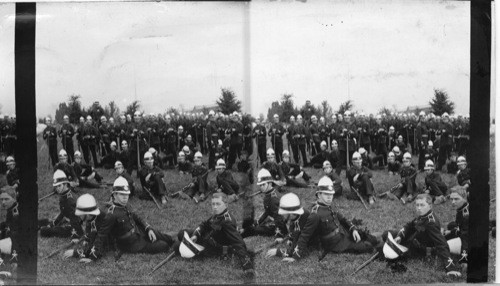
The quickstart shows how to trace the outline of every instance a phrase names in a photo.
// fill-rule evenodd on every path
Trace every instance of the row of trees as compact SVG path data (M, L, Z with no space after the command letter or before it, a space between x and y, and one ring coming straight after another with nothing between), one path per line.
M278 114L282 122L288 121L291 115L303 114L315 114L329 119L335 113L343 114L346 111L352 111L354 107L353 101L349 100L343 103L335 110L330 105L326 100L322 101L317 107L308 101L302 106L295 106L293 99L293 94L283 94L281 100L272 102L271 107L268 109L267 120L272 121L274 114ZM93 104L85 109L81 102L81 95L73 94L69 96L68 102L60 103L55 115L56 122L62 122L64 115L68 115L71 123L77 123L81 116L86 117L92 110L97 107ZM234 91L228 88L221 88L221 95L216 101L219 111L224 114L228 114L241 111L241 101L237 99ZM456 105L451 101L446 91L438 89L434 89L434 96L429 103L435 115L441 115L445 112L452 114ZM111 101L103 107L99 106L103 110L104 116L117 118L120 114L120 110L115 101ZM140 101L135 100L125 108L125 113L132 114L141 109ZM179 110L173 107L169 107L165 112L171 114L180 114ZM389 114L393 113L388 107L382 107L378 113L384 113ZM264 119L264 115L262 113L259 118ZM202 110L206 115L209 110Z

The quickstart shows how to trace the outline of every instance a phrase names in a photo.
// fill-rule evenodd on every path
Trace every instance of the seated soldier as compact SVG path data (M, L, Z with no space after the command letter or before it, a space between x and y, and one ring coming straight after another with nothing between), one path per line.
M96 245L98 232L102 227L106 214L106 212L100 210L94 197L89 194L84 194L77 199L76 204L75 215L79 217L85 227L84 232L83 241L79 246L78 244L72 249L66 250L63 255L63 259L65 260L71 257L78 258L80 263L88 263L96 260L100 257L97 256L96 249L100 245ZM76 243L81 243L78 239ZM101 253L102 249L100 249Z
M402 154L406 153L407 151L407 147L405 143L402 135L399 135L397 138L396 145L399 149Z
M240 159L237 165L238 172L245 173L247 176L248 180L249 181L243 185L253 184L254 180L253 169L248 159L248 154L247 150L242 150L240 155Z
M101 161L101 163L104 169L112 169L114 166L115 162L119 160L120 158L120 154L117 150L117 145L115 141L112 141L110 144L110 152L103 157Z
M59 214L54 220L49 222L48 225L42 226L40 229L40 235L43 237L69 237L72 239L78 239L84 234L81 226L80 219L75 215L76 201L74 197L75 196L71 191L68 179L64 172L60 170L55 170L53 177L53 185L57 194L59 195ZM69 224L67 224L65 218L69 220ZM45 222L49 220L41 220Z
M432 141L430 140L429 139L428 144L424 157L426 161L428 160L432 160L433 162L437 160L437 157L438 153L436 149L434 149L433 145L434 145Z
M373 162L365 148L361 147L358 151L361 155L362 159L362 166L366 167L372 170L373 170Z
M410 153L406 152L403 157L403 165L400 172L401 179L400 183L399 183L388 191L379 195L379 197L386 195L393 200L400 200L404 205L407 202L411 202L416 194L417 189L416 184L416 177L418 173L414 166L411 163L412 158Z
M218 144L215 150L214 155L215 161L217 161L220 159L226 160L225 159L227 155L227 152L225 148L223 146L223 141L219 139L218 142Z
M235 218L230 214L227 208L228 202L228 198L226 194L218 192L213 194L211 203L213 215L208 220L204 221L195 229L184 229L178 232L178 240L182 242L175 249L180 252L181 257L190 258L198 254L201 257L214 257L212 256L226 257L234 255L238 258L246 278L253 279L255 275L253 261L253 252L248 250L244 241L237 229ZM196 243L197 249L191 245L186 246L192 242ZM192 252L195 248L196 252Z
M226 170L226 165L223 159L219 159L216 164L215 168L217 173L216 179L219 191L225 193L228 197L228 201L231 202L238 200L238 194L240 190L240 186L234 179L230 170Z
M19 239L20 241L19 232L20 225L19 218L19 206L17 200L17 193L12 187L7 189L3 189L0 194L0 201L2 209L6 210L6 220L0 223L0 250L4 261L9 261L11 264L9 269L13 271L17 269L19 245ZM11 256L8 260L4 255Z
M121 146L121 150L122 150L119 155L119 161L121 161L125 169L129 175L132 175L133 167L133 161L132 157L133 155L130 150L128 144L126 140L122 140Z
M182 152L184 152L185 158L186 161L192 163L193 163L194 159L194 154L186 144L182 149Z
M465 273L467 269L468 258L467 260L469 234L468 236L469 222L469 205L467 199L467 193L464 187L456 186L451 189L450 199L453 207L456 211L456 218L454 222L450 222L447 226L447 230L443 232L450 248L450 254L459 255L460 257L458 261L461 265Z
M457 180L459 185L465 187L468 193L468 191L471 184L470 173L470 168L467 167L467 163L465 157L461 156L457 159L457 165L458 169L457 174Z
M331 164L333 169L335 169L335 173L340 176L342 168L340 161L341 154L338 148L338 143L336 140L332 140L331 147L332 151L330 153L330 157L328 160Z
M280 187L285 185L286 183L286 178L282 170L276 161L275 153L273 149L269 148L266 153L267 161L262 164L261 168L264 168L268 170L273 178L276 184Z
M254 221L252 217L243 222L241 234L243 238L257 235L270 236L274 236L277 238L283 238L287 233L287 229L282 217L278 214L279 204L278 192L275 190L276 186L270 173L265 169L261 169L258 173L257 179L258 177L257 185L259 186L260 192L264 194L263 202L264 212Z
M191 171L192 178L191 182L180 190L180 191L173 194L172 193L172 197L180 196L183 199L193 199L197 203L205 200L208 193L208 188L209 188L207 180L208 174L208 169L202 162L202 156L201 152L196 152L194 159L194 164L192 172Z
M393 150L392 148L392 152L393 152L395 157L395 161L399 163L400 164L402 164L403 158L403 154L399 148L398 146L394 146Z
M333 184L334 194L335 197L339 197L342 195L343 191L342 180L339 175L335 172L333 172L333 170L332 166L329 161L325 161L323 164L323 169L324 175L328 177L332 180Z
M439 259L441 266L445 271L448 276L460 277L461 273L457 269L450 254L450 250L445 238L440 229L440 222L432 210L432 199L430 195L426 194L419 194L415 200L415 205L417 217L405 225L399 232L394 230L384 232L383 237L384 241L388 240L389 233L396 243L400 243L410 250L404 255L411 257L420 257L431 256L434 252ZM383 253L387 256L386 252Z
M361 156L358 152L354 152L352 159L352 167L348 170L347 175L348 180L351 188L354 188L365 200L367 197L370 204L374 204L374 188L371 179L373 175L371 171L367 168L362 166L362 160Z
M191 162L187 161L186 158L185 153L182 151L180 151L179 154L178 159L177 157L178 167L179 173L182 175L189 173L192 171L192 166Z
M286 246L270 249L266 254L266 258L269 258L273 256L284 257L282 261L285 262L294 262L299 259L306 257L309 252L309 250L314 244L313 240L311 239L316 229L314 221L310 216L310 212L302 207L299 197L293 193L287 193L281 197L278 212L289 227L288 234L284 240Z
M333 189L333 182L329 177L325 176L320 179L316 193L317 200L310 213L310 217L316 230L314 235L318 238L323 249L323 253L320 260L325 257L327 253L332 252L339 253L343 252L362 253L370 253L378 243L377 238L365 231L358 231L357 227L352 222L341 215L340 213L333 210L331 205L335 191Z
M78 177L73 167L68 162L68 156L65 150L61 149L58 156L58 163L56 163L54 167L54 171L59 170L63 171L66 175L71 186L73 188L79 185L79 182Z
M450 159L448 163L447 165L446 163L446 169L448 174L456 174L458 170L457 157L456 153L455 152L451 152L450 155Z
M424 169L426 173L425 180L425 187L424 192L430 195L434 200L434 204L440 204L446 201L447 188L448 189L446 185L443 181L439 173L434 171L434 163L430 160L426 161Z
M121 176L127 180L129 186L130 194L129 196L131 197L135 195L135 191L136 189L134 180L133 180L131 175L127 172L126 172L124 167L121 161L116 161L115 164L115 170L117 177L117 178Z
M310 177L300 165L296 164L290 163L290 155L288 150L284 150L282 156L282 160L279 164L282 171L285 176L286 182L286 186L301 188L309 188L308 182L309 184ZM303 178L306 183L304 183L297 181L299 178Z
M101 225L97 230L97 237L94 243L95 248L93 256L100 258L105 254L105 244L110 236L111 242L115 242L119 252L127 253L145 253L152 254L168 252L170 248L175 242L173 238L166 234L156 230L127 206L130 192L127 181L122 177L118 177L113 184L112 199L112 205L107 209L105 218Z
M13 156L8 156L6 159L7 172L6 173L7 184L15 189L20 185L19 172L19 168L15 166L17 165Z
M85 188L101 188L100 184L103 178L98 174L92 166L82 163L82 154L77 150L74 155L74 161L72 166L78 178L79 186ZM94 183L89 180L95 179L98 183ZM105 188L105 185L101 186Z
M148 151L150 153L153 155L154 165L155 166L161 168L159 169L163 169L163 163L158 153L155 148L149 148Z
M138 198L147 200L154 199L150 196L154 196L160 199L163 205L167 204L166 192L166 188L164 183L162 179L164 176L163 172L158 166L154 166L154 162L153 155L147 151L144 155L144 164L139 172L140 181L143 189L143 194Z
M395 155L393 152L389 152L387 160L387 166L389 175L393 175L400 172L401 164L395 159Z
M196 151L196 146L194 142L193 141L191 133L186 136L185 142L185 146L188 146L190 153L194 154L197 150Z
M313 168L317 169L322 168L323 162L330 159L330 154L327 149L327 143L324 141L323 140L320 144L320 152L317 154L312 158L311 159L310 164Z

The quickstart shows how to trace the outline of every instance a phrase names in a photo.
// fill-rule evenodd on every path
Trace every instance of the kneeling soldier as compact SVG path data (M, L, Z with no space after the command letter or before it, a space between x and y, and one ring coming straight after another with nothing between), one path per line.
M217 173L216 180L219 190L224 193L228 196L228 201L231 202L238 200L238 194L240 190L240 186L234 179L230 170L226 170L226 165L223 159L219 159L216 164L215 168Z
M254 278L253 252L247 250L246 244L237 230L236 221L230 214L227 209L228 198L226 194L218 192L213 195L211 203L213 215L208 220L204 221L194 230L188 230L186 229L179 231L178 236L179 241L182 241L178 249L182 257L190 258L197 254L201 256L219 256L226 257L234 254L239 260L244 271L244 275L248 278ZM189 251L194 248L185 246L191 241L197 243L205 249L197 248L195 253Z
M309 187L308 183L310 179L310 177L300 165L296 164L290 163L290 155L288 150L284 150L282 156L282 160L279 165L286 179L286 186L301 188L307 188ZM296 180L302 177L306 183L303 183Z
M432 210L432 199L430 195L426 194L419 194L415 200L415 207L418 216L403 227L399 232L394 230L383 234L384 241L388 239L389 233L396 243L400 243L404 246L409 248L409 256L420 257L430 256L434 249L436 254L440 261L441 265L448 276L460 277L461 273L457 269L451 257L448 244L440 229L440 222Z
M83 222L85 234L83 238L82 244L72 249L66 250L63 255L63 259L67 259L71 257L80 258L79 262L88 263L98 259L97 253L104 253L103 248L108 239L101 241L102 237L98 239L98 232L101 228L105 218L106 213L99 210L95 198L89 194L84 194L77 199L75 213L81 220Z
M283 238L287 233L287 229L282 217L278 214L279 206L279 202L278 193L276 189L276 186L271 175L267 169L261 169L258 174L258 180L257 184L264 195L263 203L264 205L264 212L255 222L251 221L244 221L242 227L243 228L242 235L243 238L256 235L270 236L274 236L278 238Z
M361 156L358 152L354 152L352 159L352 167L348 170L347 175L348 180L351 187L356 189L363 198L363 199L368 198L370 204L374 204L374 199L373 195L374 193L374 189L373 185L371 181L372 176L372 172L367 168L362 166L362 160Z
M325 176L318 182L318 190L316 191L317 203L312 207L310 217L315 227L315 234L319 236L319 240L323 249L323 253L320 260L330 252L341 253L341 252L364 253L372 252L378 241L374 236L364 232L361 235L354 224L349 220L345 218L338 212L334 212L331 206L333 199L334 192L333 187L333 183L329 177Z
M53 185L59 197L59 204L60 212L54 221L50 222L48 226L42 226L40 229L40 235L43 237L70 237L73 239L79 239L83 234L83 230L80 223L80 219L75 215L76 201L74 197L75 196L71 191L69 182L64 172L60 170L55 170L53 177ZM64 218L69 219L69 224L64 223Z
M159 197L164 205L167 203L166 194L166 188L164 183L162 179L164 175L162 170L158 167L154 166L154 162L153 155L147 151L144 155L144 165L139 172L140 181L144 191L140 198L143 199L153 199L149 196L151 195Z
M119 177L114 182L112 194L112 204L108 209L103 223L102 228L98 229L98 234L99 243L103 243L109 236L116 241L116 245L119 251L126 253L146 253L153 254L157 253L168 252L170 248L174 243L174 239L168 235L155 230L134 212L129 209L127 205L130 193L127 181L123 178ZM96 248L96 256L100 257L104 254L99 250L102 249L100 246Z

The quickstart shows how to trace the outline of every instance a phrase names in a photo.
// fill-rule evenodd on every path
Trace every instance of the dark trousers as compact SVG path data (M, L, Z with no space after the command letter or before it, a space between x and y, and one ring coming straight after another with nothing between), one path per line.
M167 143L165 146L165 150L166 160L169 164L171 167L177 165L177 155L175 145L174 143Z
M164 183L160 175L153 175L155 176L151 176L149 182L148 180L147 186L142 186L148 188L149 191L155 196L161 198L161 197L166 195L167 191ZM141 198L142 199L151 199L149 195L145 189Z
M53 168L58 161L57 148L57 142L51 143L53 142L50 142L48 148L49 146L49 156L52 162L51 161Z
M304 144L300 144L299 143L298 148L300 151L302 158L303 167L308 165L308 161L306 151L306 145ZM298 156L298 151L297 153L293 152L295 153L293 154L297 154L297 158Z
M250 226L246 228L244 228L244 232L242 233L242 237L244 238L252 236L274 236L276 233L276 227L274 223L263 223L263 224L252 226Z
M67 152L68 158L68 163L70 164L74 162L74 150L73 141L69 139L63 139L62 142L64 150Z
M159 253L168 252L170 248L174 243L174 239L170 236L166 234L162 233L158 231L154 231L156 238L155 242L150 241L147 232L146 234L135 232L129 237L125 239L121 240L117 240L117 245L120 250L126 253L143 253L154 254Z
M99 163L98 164L96 149L96 145L84 145L82 146L84 158L86 163L90 165L90 154L92 155L93 165L95 167L97 167Z
M280 163L282 160L283 146L283 142L280 140L275 140L277 141L273 142L273 148L275 152L276 160L277 163Z
M68 238L72 236L72 229L71 225L67 224L63 224L63 225L54 226L52 227L48 226L44 226L40 228L40 233L41 237L53 237Z
M450 156L451 149L451 145L442 145L444 146L440 146L439 150L438 159L438 163L436 168L439 172L446 163L446 161Z
M267 160L266 155L266 143L264 142L265 143L258 144L258 154L260 161L261 165L262 164Z
M236 158L240 156L242 147L242 144L231 144L229 148L228 168L229 169L231 169L236 161Z
M294 163L299 164L299 149L297 144L291 144L291 148L293 155Z
M356 182L354 187L357 188L357 189L361 196L368 198L369 197L373 195L374 191L374 187L368 175L367 174L363 174L358 177L358 181Z

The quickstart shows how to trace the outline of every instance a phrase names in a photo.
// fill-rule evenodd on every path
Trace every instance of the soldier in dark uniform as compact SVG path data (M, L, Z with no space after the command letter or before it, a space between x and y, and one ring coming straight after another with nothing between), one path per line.
M465 157L461 156L457 159L457 164L458 168L457 177L458 184L463 187L468 191L470 184L471 186L470 168L467 167L467 163Z
M286 182L286 186L301 188L305 188L309 187L308 182L309 184L310 177L300 165L296 164L290 163L290 156L289 151L285 150L282 157L284 159L279 164L282 171L285 176ZM296 180L302 177L306 183L303 183Z
M229 202L235 201L238 199L238 195L240 191L240 187L238 183L234 179L230 170L226 170L226 165L223 159L219 159L215 167L217 173L216 180L218 187L219 191L224 193L228 196Z
M339 176L340 176L342 168L342 166L340 162L340 152L338 148L338 143L334 138L331 143L331 151L328 160L331 164L333 169L335 169L335 173Z
M171 120L171 117L167 114L165 117L165 126L161 130L161 136L163 143L164 141L163 149L165 153L167 162L169 163L169 168L174 168L177 164L177 151L176 147L178 134L176 132Z
M87 115L87 120L83 129L83 135L82 133L83 142L82 147L84 155L85 162L90 165L90 154L91 152L94 167L98 167L100 165L98 159L97 160L96 146L100 139L99 132L97 128L92 124L92 117Z
M209 157L208 167L210 170L214 169L217 160L215 157L215 151L217 147L219 139L218 125L217 124L215 120L215 113L212 109L209 113L208 118L209 116L209 121L206 126L207 144L208 145Z
M444 230L443 234L444 234L449 246L451 254L459 255L460 257L458 261L462 266L462 270L466 270L468 261L467 257L468 255L468 245L469 237L468 233L469 225L469 205L467 199L467 193L465 189L460 187L455 187L451 189L450 199L453 207L456 211L456 218L454 222L450 222L447 226L447 230Z
M306 128L303 123L302 116L298 114L297 119L297 123L294 128L292 136L293 139L296 140L298 148L297 152L294 151L294 154L297 154L297 161L296 161L298 164L298 151L300 151L302 158L302 165L303 167L307 167L309 165L306 153L306 146L307 140L306 135L307 137L307 132Z
M243 127L242 123L238 121L237 114L233 113L231 117L231 121L228 127L228 130L230 134L230 143L228 161L228 169L232 169L237 157L239 158L240 154L243 144L243 139L242 135Z
M149 125L146 130L146 135L148 139L148 144L150 148L154 148L157 150L161 150L160 147L160 129L159 124L155 117L153 115L151 119L152 121Z
M279 165L276 161L275 153L273 149L269 148L266 154L267 160L267 161L262 164L261 168L264 168L268 170L273 178L274 182L274 183L278 185L278 187L284 186L286 183L286 179L285 175Z
M100 121L101 123L98 129L99 133L99 139L100 137L99 144L99 148L97 148L101 150L101 157L103 157L110 153L111 149L110 148L111 141L110 132L110 128L107 122L107 120L105 116L101 116Z
M451 257L449 247L444 236L441 232L440 227L440 222L432 210L432 198L427 194L419 194L415 200L416 211L418 216L403 227L399 232L392 230L391 235L395 237L395 241L409 248L409 256L418 257L424 257L429 251L429 246L433 248L435 253L439 259L441 266L448 276L460 277L461 273L457 269ZM386 240L388 232L383 233L384 242Z
M429 139L427 123L427 120L425 116L425 112L421 111L419 115L419 119L416 128L415 132L418 149L419 158L418 165L418 170L422 171L424 167L425 163L425 155Z
M342 179L340 177L337 173L333 171L333 168L331 162L327 160L326 159L323 163L323 169L324 175L328 177L333 183L333 188L335 197L340 197L343 193Z
M317 153L312 159L311 157L310 166L311 164L313 168L317 169L322 168L323 162L330 159L330 153L327 149L327 143L324 141L322 141L319 146L321 148L319 149L318 149Z
M143 163L141 161L148 148L147 143L145 138L146 136L146 129L139 110L134 113L134 122L131 129L132 133L128 136L131 138L131 146L129 146L132 154L133 154L132 159L132 164L139 172L139 166Z
M178 192L179 196L184 199L193 199L197 203L205 200L208 193L208 188L209 188L207 180L208 174L208 169L202 162L202 152L197 152L194 157L194 163L193 168L191 172L192 178L191 182L182 189L181 192Z
M227 257L233 255L237 257L244 272L245 277L252 279L255 277L253 261L253 252L248 250L244 241L237 229L235 217L231 216L227 209L228 199L226 194L222 193L215 193L212 198L212 207L213 215L208 220L204 221L195 229L184 229L178 232L178 240L182 242L185 231L192 241L197 243L205 248L198 254L201 256L218 256Z
M319 136L321 141L325 141L328 145L330 143L329 138L330 133L330 129L328 125L327 125L324 117L322 116L319 121ZM327 147L328 149L328 146Z
M135 212L131 211L127 205L130 193L127 182L124 178L120 177L114 181L112 196L112 204L108 209L102 226L98 231L95 246L95 251L97 258L102 257L104 248L103 245L109 236L116 241L116 245L119 251L126 253L145 253L152 254L168 252L174 243L174 239L168 235L156 230L143 219L138 216Z
M114 141L113 140L110 144L110 150L107 155L103 157L101 161L101 164L104 169L110 169L114 168L114 163L120 159L120 154L117 150L117 143Z
M295 164L299 164L299 153L298 142L297 138L294 138L295 130L297 126L294 115L290 116L290 123L287 129L287 139L291 148L291 150L293 154L294 162Z
M67 177L71 187L73 188L79 185L78 178L78 177L72 165L68 163L68 157L67 153L64 149L60 149L59 156L58 155L59 161L54 167L54 172L57 170L61 170L65 173Z
M135 189L136 191L135 183L130 174L126 172L124 166L121 161L116 161L114 165L114 167L117 177L122 177L126 179L129 187L130 195L128 196L132 197L135 196Z
M412 158L410 153L405 153L403 157L403 165L400 171L401 181L397 185L393 192L389 191L385 192L391 199L400 200L404 204L412 201L417 192L416 179L417 171L411 163Z
M113 117L110 117L108 123L109 137L111 142L120 143L118 136L119 132L118 127ZM117 146L117 150L119 150L118 148L121 146Z
M17 201L17 192L13 189L2 189L0 196L0 201L2 209L6 210L6 219L0 225L0 248L3 260L4 261L10 261L10 269L14 272L17 268L18 259L17 257L20 250L19 239L20 241L19 232L20 226L19 215L19 205ZM8 255L6 257L2 255Z
M387 165L388 147L387 143L388 139L388 135L386 130L382 123L381 115L377 115L376 120L376 124L374 127L372 132L374 133L376 143L375 148L376 157L373 159L374 163L378 163L379 167L383 167L383 166Z
M132 161L132 156L135 156L131 152L129 148L129 146L126 140L121 141L121 150L122 150L119 155L119 161L121 161L125 169L129 175L131 175L133 170Z
M352 167L348 170L347 175L350 187L357 189L360 195L365 199L367 198L370 204L374 204L374 188L371 179L373 175L371 171L367 168L362 166L362 160L361 155L357 152L355 152L352 159L353 163Z
M361 149L362 146L365 150L369 151L371 146L370 130L370 126L366 119L364 115L360 115L359 122L356 123L357 127L357 136L358 144Z
M341 157L340 156L342 166L346 166L346 170L351 158L352 154L357 150L354 139L355 135L356 126L351 122L351 116L349 111L346 111L344 115L344 123L339 126L341 129L339 145L339 149Z
M84 152L83 151L82 147L84 143L83 140L83 132L85 125L85 120L82 116L81 118L80 116L76 131L76 136L78 149L80 152Z
M18 188L20 184L19 169L16 165L14 157L10 156L9 155L6 159L7 172L6 173L7 184L10 186L14 187L14 190Z
M72 239L79 239L83 234L83 229L81 228L80 219L75 215L76 201L74 195L71 190L69 182L64 172L60 170L55 170L53 177L53 185L59 197L59 204L60 212L56 219L52 221L48 225L40 227L40 235L43 237L69 237ZM64 218L69 219L69 224L64 222Z
M311 122L312 122L309 127L310 139L309 137L310 143L310 145L312 149L311 155L314 156L320 152L320 146L321 140L319 132L319 126L318 121L316 115L312 115L311 118Z
M400 162L396 160L396 156L395 155L393 151L389 152L387 160L387 166L388 174L390 175L394 175L400 172L401 166Z
M338 142L339 138L340 131L339 129L339 125L336 114L333 114L331 120L332 118L332 121L329 126L329 132L330 140ZM333 149L333 148L330 144L330 148Z
M278 214L279 204L278 192L272 176L267 169L262 169L258 172L257 179L257 184L260 190L264 195L263 201L264 207L264 212L254 221L252 217L243 222L241 234L243 238L256 235L269 236L273 236L276 238L284 238L287 234L287 229L283 218Z
M120 145L120 152L123 150L121 144L124 140L128 143L126 144L129 145L127 133L128 134L130 133L128 129L129 127L127 123L126 124L126 119L125 115L120 115L120 122L115 128L118 139L117 143Z
M259 118L257 118L256 121L256 125L253 130L253 137L256 138L257 147L257 151L260 162L262 165L266 160L266 143L267 145L266 129Z
M74 155L75 160L72 165L72 166L78 178L78 186L85 188L98 188L105 187L105 185L101 186L102 178L99 173L97 173L95 169L91 166L87 164L83 164L81 160L82 158L80 151L76 151ZM96 179L97 183L91 182L92 179Z
M55 128L51 123L51 118L47 117L45 120L47 127L44 129L43 134L43 139L47 141L46 142L48 146L49 156L51 160L52 164L53 168L54 167L58 160L57 159L57 132Z
M192 164L190 161L186 160L186 156L184 152L182 151L180 151L177 159L178 163L177 167L180 174L182 175L186 173L190 173L192 170Z
M441 135L439 149L438 162L437 166L437 170L441 170L444 165L446 164L446 160L449 159L452 148L452 143L453 127L449 121L449 116L446 112L442 116L442 121L439 127L440 132L441 130Z
M243 149L244 151L245 149L249 157L253 154L253 139L252 141L253 136L252 131L253 131L252 126L252 122L251 122L249 117L245 116L242 120L243 128L242 132L243 140Z
M97 124L96 128L98 128L100 124L99 123L100 118L104 115L104 111L98 101L95 101L92 106L90 111L89 114L90 115L92 120Z
M73 137L75 134L75 130L71 124L69 122L69 117L66 115L64 115L63 120L63 124L60 129L58 133L62 143L64 151L65 150L69 153L68 156L68 163L71 163L70 164L74 161L73 154L74 154Z
M89 194L84 194L77 199L76 204L75 215L79 217L84 227L84 234L82 243L72 249L66 250L63 255L63 259L65 260L71 257L78 258L80 263L88 263L98 259L96 242L98 235L98 230L101 229L105 219L106 213L98 208L95 198ZM105 241L104 246L107 241Z
M155 196L159 198L164 206L167 202L166 193L167 193L165 185L162 178L164 177L163 171L158 167L154 166L154 162L153 155L147 151L144 156L144 164L139 172L139 175L142 187L144 191L140 198L143 199L152 199L148 193Z
M457 142L457 152L459 156L465 156L468 147L470 127L468 117L465 117L459 116L457 124L458 133Z
M424 192L430 195L434 200L434 204L440 204L446 201L445 195L446 195L448 189L446 185L443 181L440 175L434 171L434 163L430 160L428 160L425 165L424 169L426 173L425 182L425 187Z
M17 138L16 131L16 126L15 115L13 115L13 116L9 118L7 117L3 126L2 127L2 140L4 144L4 151L7 156L10 156L15 154L15 146Z

